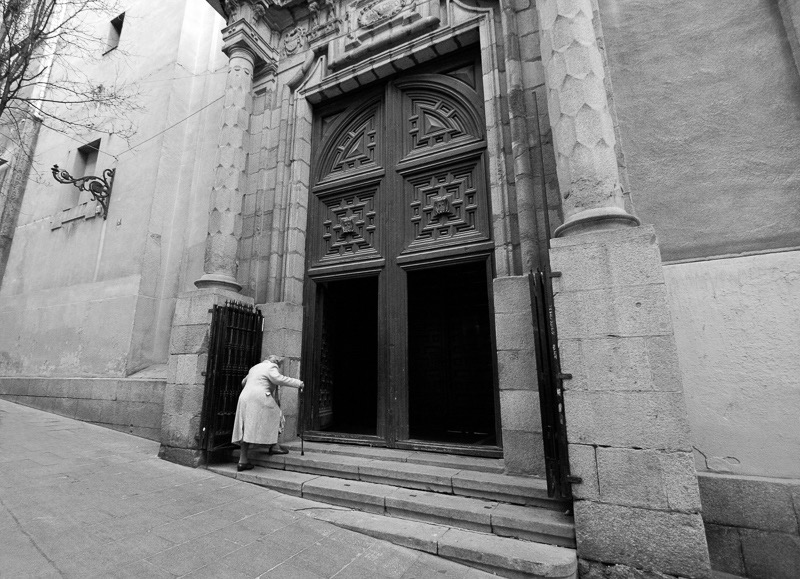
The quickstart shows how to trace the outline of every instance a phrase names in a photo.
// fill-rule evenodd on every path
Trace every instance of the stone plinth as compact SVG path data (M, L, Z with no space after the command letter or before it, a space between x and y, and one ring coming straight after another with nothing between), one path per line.
M205 385L204 371L206 367L210 337L213 305L222 305L229 299L252 305L253 300L237 293L219 288L207 288L181 294L178 298L173 320L167 381L164 396L164 406L162 422L160 456L173 462L196 467L205 459L200 446L200 425Z
M510 276L497 278L493 280L500 408L505 466L509 473L544 475L545 469L537 375L536 357L529 281L527 276Z
M282 371L285 375L296 378L305 379L300 373L301 364L303 309L301 305L284 302L277 302L257 306L265 318L265 328L262 345L262 359L270 355L277 355L285 358ZM281 388L280 403L286 419L286 423L281 440L288 441L298 438L299 410L298 390L291 388Z
M584 482L573 485L578 555L587 570L612 565L682 577L709 577L710 567L676 349L657 239L651 226L579 234L552 240L551 266L562 274L553 283L562 370L574 377L563 384L571 469Z

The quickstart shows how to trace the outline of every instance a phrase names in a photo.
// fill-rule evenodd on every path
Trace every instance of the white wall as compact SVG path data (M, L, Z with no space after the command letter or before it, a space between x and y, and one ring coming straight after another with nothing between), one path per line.
M800 478L800 251L786 252L664 266L664 272L671 302L671 308L698 470L770 477Z

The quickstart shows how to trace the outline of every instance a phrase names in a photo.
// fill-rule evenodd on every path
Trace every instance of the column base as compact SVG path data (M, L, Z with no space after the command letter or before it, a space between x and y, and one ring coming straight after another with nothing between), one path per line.
M200 289L211 288L215 287L231 291L239 292L243 287L231 276L223 274L211 274L207 273L194 282L195 286Z
M640 220L623 209L615 207L605 207L601 208L591 209L582 211L570 217L553 232L555 238L582 233L616 229L624 227L635 227L641 225Z

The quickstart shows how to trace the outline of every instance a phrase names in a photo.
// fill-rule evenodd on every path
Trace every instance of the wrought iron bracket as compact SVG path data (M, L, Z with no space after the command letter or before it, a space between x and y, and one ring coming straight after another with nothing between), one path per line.
M107 169L103 171L102 176L87 176L76 178L72 177L66 170L61 170L56 163L51 170L56 181L65 184L72 184L80 190L89 192L92 196L101 206L101 213L104 220L107 219L109 201L111 194L115 173L115 169Z

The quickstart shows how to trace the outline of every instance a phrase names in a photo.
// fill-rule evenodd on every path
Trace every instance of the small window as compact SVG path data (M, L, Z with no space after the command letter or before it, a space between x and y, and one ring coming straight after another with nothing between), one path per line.
M100 139L97 140L78 148L78 153L76 157L73 173L73 177L81 177L89 175L94 175L96 169L100 144Z
M0 193L2 193L5 182L6 175L8 172L9 163L7 159L3 157L0 157Z
M111 20L106 53L111 51L117 48L119 43L124 21L125 14L123 13Z
M99 139L78 148L71 173L72 177L77 178L96 175L98 156L101 141ZM88 201L92 198L91 194L87 191L81 191L74 187L67 189L68 193L68 197L63 201L64 209L69 209L75 206Z

